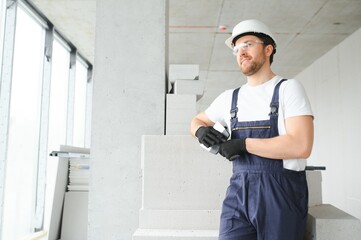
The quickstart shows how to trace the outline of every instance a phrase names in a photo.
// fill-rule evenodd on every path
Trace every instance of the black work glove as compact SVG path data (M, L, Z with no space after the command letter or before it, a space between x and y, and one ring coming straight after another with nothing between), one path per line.
M246 147L245 138L240 138L242 139L232 139L221 144L220 145L219 153L224 157L231 161L232 161L239 157L242 153L247 152Z
M209 127L202 126L196 131L195 135L198 139L199 142L208 148L208 147L225 142L227 139L227 137L213 128L212 126L207 126Z

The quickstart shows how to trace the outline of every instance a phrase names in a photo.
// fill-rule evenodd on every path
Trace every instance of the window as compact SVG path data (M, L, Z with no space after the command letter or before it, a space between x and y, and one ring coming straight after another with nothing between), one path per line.
M1 1L0 6L0 46L3 46L4 33L5 17L5 1ZM2 66L2 55L3 49L4 48L0 47L0 66ZM0 69L0 77L1 75L1 67Z
M49 230L46 225L49 221L52 203L52 196L57 168L48 156L51 151L58 150L60 145L68 144L82 147L89 146L89 137L91 94L91 82L87 80L91 75L91 65L77 53L77 49L61 35L57 31L53 25L32 7L31 2L18 0L6 8L7 1L1 1L0 30L0 55L2 63L0 73L0 126L0 239L24 239L36 230Z
M52 62L51 85L50 93L48 139L47 153L48 159L47 163L46 186L46 196L45 209L44 224L50 223L51 211L55 183L55 179L57 168L55 161L53 161L49 155L51 151L58 150L60 145L66 145L67 121L68 101L69 73L70 51L69 47L58 38L56 38L53 42Z
M32 224L35 207L36 192L34 191L36 182L40 121L42 74L42 68L44 29L25 12L22 8L18 8L15 38L12 83L11 91L7 158L6 163L6 175L4 199L4 210L2 239L20 239L27 235Z
M64 47L59 41L60 40L55 39L53 43L52 64L51 85L50 100L49 123L48 148L50 150L58 150L60 144L64 145L66 142L67 112L68 92L69 66L70 54L69 50Z
M76 63L77 71L76 69L75 86L74 112L74 117L73 140L73 146L81 147L85 147L86 119L86 111L87 89L87 77L88 69L81 61L77 60Z

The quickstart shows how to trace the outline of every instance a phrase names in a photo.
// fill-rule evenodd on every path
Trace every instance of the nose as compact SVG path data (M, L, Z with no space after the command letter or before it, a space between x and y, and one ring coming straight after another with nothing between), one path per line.
M243 48L239 48L238 53L240 56L244 56L245 55L247 51Z

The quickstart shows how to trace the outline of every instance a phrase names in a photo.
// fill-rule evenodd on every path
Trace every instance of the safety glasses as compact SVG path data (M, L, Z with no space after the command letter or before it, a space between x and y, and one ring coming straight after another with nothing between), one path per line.
M247 51L252 48L257 44L264 44L264 42L260 41L246 41L248 42L241 43L237 45L233 48L233 54L236 55L237 55L240 50Z

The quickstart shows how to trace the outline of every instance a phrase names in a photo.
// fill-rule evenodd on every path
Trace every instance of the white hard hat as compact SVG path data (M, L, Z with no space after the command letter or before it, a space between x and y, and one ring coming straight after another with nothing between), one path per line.
M261 33L267 35L276 43L276 41L272 33L268 27L265 24L258 20L252 19L248 19L250 20L245 20L239 23L234 27L232 32L232 36L228 38L225 42L226 45L232 49L233 49L234 45L233 44L233 40L238 36L247 33Z

